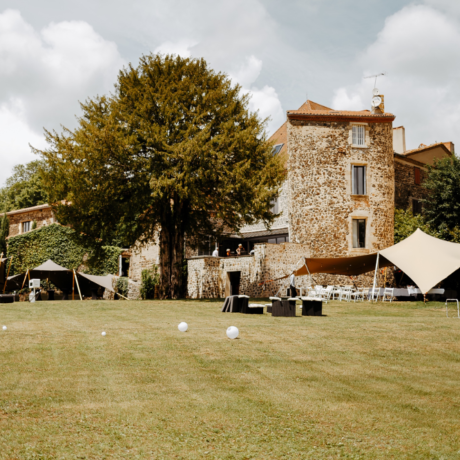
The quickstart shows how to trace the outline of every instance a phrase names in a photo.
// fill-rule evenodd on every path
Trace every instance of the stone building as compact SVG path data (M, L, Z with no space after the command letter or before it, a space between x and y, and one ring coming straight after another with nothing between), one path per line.
M57 222L51 208L48 204L44 204L36 206L8 212L6 214L9 220L9 237L11 237L31 231L34 226L38 229L40 228Z
M439 143L428 146L420 145L416 150L406 150L404 127L393 128L394 115L384 112L383 102L376 110L350 111L334 110L308 100L299 109L287 112L287 120L271 137L276 153L285 157L288 176L273 211L282 213L270 230L258 225L244 227L239 234L220 243L218 255L223 256L228 245L233 244L231 249L242 241L248 249L254 247L254 257L210 257L211 251L188 259L188 295L193 298L221 297L239 292L256 297L274 295L283 285L277 278L293 270L303 257L342 257L368 254L393 245L395 208L410 209L415 213L421 212L421 200L428 192L422 187L428 166L436 159L448 157L454 153L454 145L450 143ZM312 281L319 284L351 284L348 277L325 275L315 275L313 280L298 280L302 285ZM372 285L373 272L353 279L356 285Z

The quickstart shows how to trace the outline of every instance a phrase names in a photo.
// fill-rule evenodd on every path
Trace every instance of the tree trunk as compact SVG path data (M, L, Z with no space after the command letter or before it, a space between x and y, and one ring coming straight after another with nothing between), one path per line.
M183 267L184 259L184 246L185 234L182 227L182 220L168 212L166 217L161 224L160 239L160 298L165 299L169 298L176 299L180 297L182 293Z

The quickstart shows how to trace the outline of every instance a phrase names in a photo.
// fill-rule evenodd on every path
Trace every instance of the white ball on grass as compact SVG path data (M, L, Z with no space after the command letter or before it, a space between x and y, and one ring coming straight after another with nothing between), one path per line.
M5 324L3 327L3 330L7 330L7 326Z
M236 339L239 335L239 331L238 328L234 327L235 326L231 326L227 329L226 333L228 338L232 339Z
M184 322L181 322L178 326L179 331L184 332L186 332L188 329L188 324Z
M106 336L106 332L104 330L101 335L104 336Z

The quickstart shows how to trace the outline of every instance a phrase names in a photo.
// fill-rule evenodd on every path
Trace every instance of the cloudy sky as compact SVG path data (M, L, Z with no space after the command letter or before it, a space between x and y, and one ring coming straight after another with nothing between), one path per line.
M60 129L60 124L73 129L79 112L79 101L111 91L119 69L130 63L136 64L143 53L164 52L204 58L217 70L225 72L252 94L251 108L272 119L267 128L271 132L284 122L286 110L297 108L307 99L338 109L369 109L374 80L362 77L376 73L387 72L376 84L385 96L385 109L397 115L395 126L405 125L408 149L440 141L452 141L460 147L459 131L460 125L460 2L456 0L284 0L162 0L81 0L74 2L59 0L0 0L0 186L9 175L13 166L35 159L28 145L44 148L43 129Z

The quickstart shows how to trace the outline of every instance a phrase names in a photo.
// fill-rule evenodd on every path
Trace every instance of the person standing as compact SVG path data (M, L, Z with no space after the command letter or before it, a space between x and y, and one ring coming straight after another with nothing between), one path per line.
M295 275L293 272L290 276L290 297L292 298L297 296L297 293L295 285Z
M212 254L213 257L219 257L219 254L218 247L216 247Z
M242 244L239 244L237 249L236 252L238 256L244 255L246 251L245 250Z

